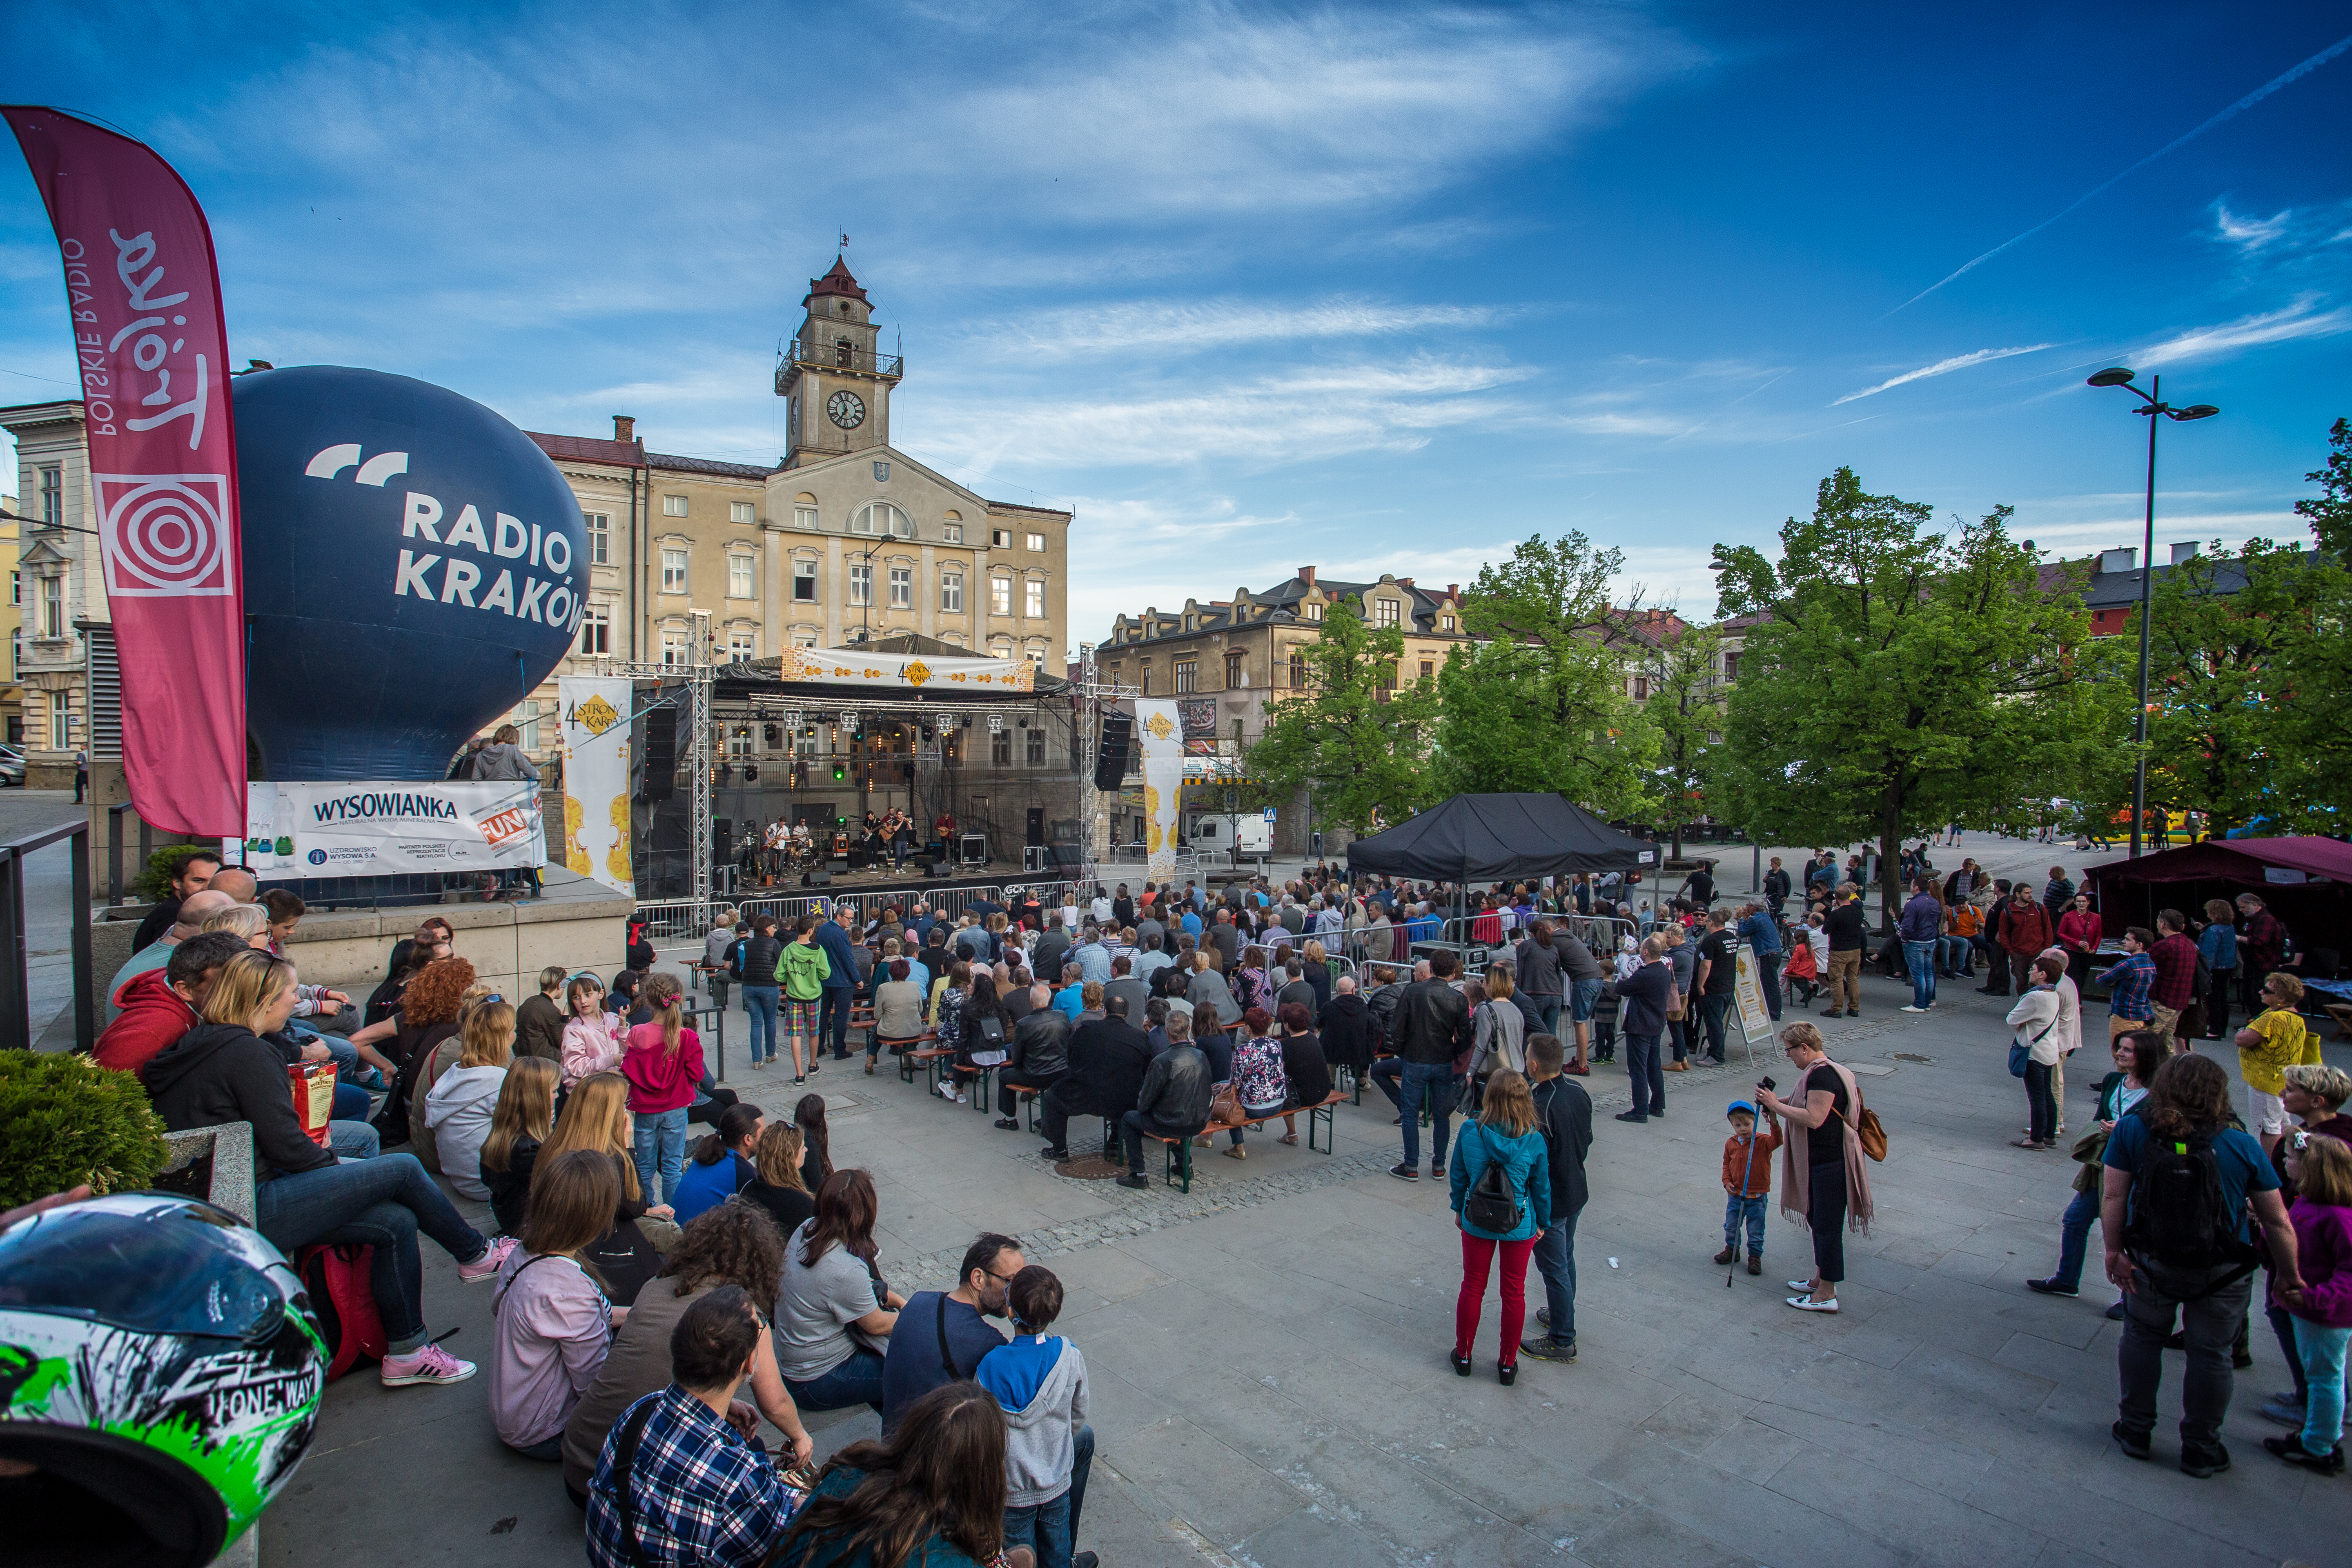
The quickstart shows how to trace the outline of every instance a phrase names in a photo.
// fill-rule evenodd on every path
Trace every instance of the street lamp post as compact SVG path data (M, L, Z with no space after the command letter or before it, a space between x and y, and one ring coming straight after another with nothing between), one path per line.
M2141 575L2135 775L2129 858L2137 858L2141 854L2146 796L2154 552L2153 518L2158 416L2178 422L2208 418L2221 412L2215 405L2200 404L2176 408L2160 401L2160 376L2152 376L2149 389L2144 393L2134 384L2134 372L2119 366L2100 371L2086 380L2094 387L2122 386L2143 403L2135 412L2149 419L2147 489Z

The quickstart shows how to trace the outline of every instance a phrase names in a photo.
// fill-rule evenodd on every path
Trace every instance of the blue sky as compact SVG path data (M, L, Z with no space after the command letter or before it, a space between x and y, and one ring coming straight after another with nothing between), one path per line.
M979 4L391 8L12 5L0 17L0 96L98 115L158 147L205 202L220 252L234 355L380 367L450 385L537 429L598 435L623 411L656 449L764 462L778 455L772 359L839 234L910 368L893 405L897 445L990 495L1075 506L1073 638L1099 637L1117 610L1271 585L1296 567L1465 582L1525 535L1579 527L1627 552L1629 585L1708 614L1714 542L1768 542L1834 466L1950 516L2014 503L2022 534L2073 552L2138 542L2142 446L2126 398L2080 384L2104 363L2163 370L2175 400L2219 403L2225 416L2167 433L2158 540L2293 534L2292 506L2336 416L2352 413L2352 51L2317 67L1921 299L1915 297L2352 33L2343 5L1907 7L1023 5ZM30 178L0 158L0 403L64 395L72 374L57 259Z

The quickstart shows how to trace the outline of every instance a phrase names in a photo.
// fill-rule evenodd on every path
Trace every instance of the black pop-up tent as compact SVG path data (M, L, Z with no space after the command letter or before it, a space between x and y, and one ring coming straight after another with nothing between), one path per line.
M1348 851L1350 874L1374 873L1462 884L1591 872L1651 870L1658 864L1655 847L1614 830L1598 817L1554 794L1460 795L1391 828L1351 844Z

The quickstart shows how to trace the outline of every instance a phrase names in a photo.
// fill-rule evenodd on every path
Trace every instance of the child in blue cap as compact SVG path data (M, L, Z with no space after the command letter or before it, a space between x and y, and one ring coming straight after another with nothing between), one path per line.
M1722 1183L1727 1197L1725 1217L1725 1246L1713 1260L1717 1265L1731 1265L1738 1254L1738 1231L1744 1217L1748 1238L1747 1272L1759 1275L1773 1155L1782 1141L1775 1119L1765 1115L1766 1127L1759 1131L1759 1110L1748 1100L1738 1100L1729 1106L1726 1116L1733 1130L1723 1149Z

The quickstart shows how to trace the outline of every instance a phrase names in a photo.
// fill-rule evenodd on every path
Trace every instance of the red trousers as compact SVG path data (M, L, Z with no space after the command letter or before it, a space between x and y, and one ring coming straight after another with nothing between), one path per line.
M1516 1365L1525 1321L1525 1283L1528 1264L1537 1238L1500 1242L1474 1236L1462 1232L1464 1273L1456 1307L1456 1353L1466 1357L1472 1352L1482 1310L1490 1262L1498 1248L1501 1254L1501 1364Z

